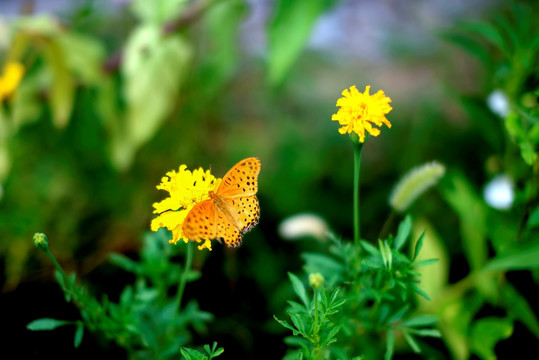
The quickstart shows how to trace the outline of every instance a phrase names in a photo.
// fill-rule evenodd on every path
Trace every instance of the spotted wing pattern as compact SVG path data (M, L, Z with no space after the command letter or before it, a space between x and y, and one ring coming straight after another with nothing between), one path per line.
M229 247L236 247L240 245L242 240L242 233L238 229L236 225L235 220L230 216L217 209L217 229L216 238L221 241L225 243Z
M190 240L212 239L216 238L217 229L216 224L217 210L212 199L209 199L201 202L194 206L185 218L182 229L185 236Z
M240 161L230 169L224 177L216 193L218 195L220 195L225 198L230 198L252 196L256 194L258 189L258 175L260 171L261 164L259 159L255 157L251 157Z
M247 197L228 198L224 198L229 208L229 210L233 216L238 229L242 234L244 234L252 229L258 223L260 216L260 209L258 199L254 196L245 196Z
M258 200L255 195L258 189L258 175L260 171L260 159L252 157L243 160L238 163L226 174L212 199L206 200L194 206L185 218L182 229L184 234L189 240L218 239L230 247L238 247L241 243L243 234L249 231L258 223L260 216L260 209Z

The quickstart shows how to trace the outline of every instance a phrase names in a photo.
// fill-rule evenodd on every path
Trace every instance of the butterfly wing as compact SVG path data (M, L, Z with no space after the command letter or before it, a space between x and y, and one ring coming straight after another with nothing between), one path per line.
M217 209L217 229L216 238L221 241L222 241L229 247L236 247L241 244L242 238L243 233L239 231L235 223L235 221L232 217Z
M216 194L228 199L232 198L253 196L257 193L258 187L258 175L260 171L261 163L259 159L255 157L252 157L242 160L232 167L223 178L223 179L217 190Z
M199 241L203 239L213 239L217 237L217 210L212 199L209 199L201 202L194 206L185 218L182 228L184 235L190 240Z
M242 234L238 228L235 220L227 210L228 215L215 206L214 200L210 199L202 202L194 206L185 218L182 228L184 234L189 240L198 241L216 239L223 241L228 247L236 247L241 244Z
M239 231L244 234L252 229L258 223L260 216L260 209L258 199L254 196L248 196L232 198L224 198L229 211L233 217Z

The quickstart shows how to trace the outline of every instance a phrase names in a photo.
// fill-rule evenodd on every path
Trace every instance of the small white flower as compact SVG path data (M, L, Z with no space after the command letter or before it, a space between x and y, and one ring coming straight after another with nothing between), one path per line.
M508 99L505 93L501 90L494 90L487 98L487 104L491 111L496 114L502 118L504 118L508 115L510 108Z
M289 217L281 222L278 228L278 233L282 238L290 240L305 237L313 237L319 240L325 240L328 229L328 224L320 217L318 215L306 213L302 213Z
M485 200L488 205L494 208L501 210L509 209L512 205L514 200L514 186L512 180L506 175L497 175L490 181L486 184L484 190L483 195Z

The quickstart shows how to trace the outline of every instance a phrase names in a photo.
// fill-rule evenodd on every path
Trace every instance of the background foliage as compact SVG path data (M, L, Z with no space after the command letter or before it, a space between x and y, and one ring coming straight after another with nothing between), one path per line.
M0 104L0 253L2 326L10 331L6 344L21 353L21 357L87 353L125 356L125 350L109 338L86 332L78 350L73 349L73 328L62 327L52 332L29 332L25 325L38 318L56 318L76 322L82 318L74 305L67 305L54 279L53 266L32 246L31 237L37 231L47 232L52 252L68 273L76 273L98 300L104 294L114 303L128 302L126 291L140 279L163 274L135 271L111 253L119 253L144 265L158 251L147 246L152 203L164 196L154 188L166 172L184 162L191 168L202 166L221 176L242 157L259 156L262 162L259 189L262 219L237 251L215 246L213 253L195 252L193 267L202 277L193 276L185 292L185 303L194 300L210 326L189 326L185 343L193 347L216 342L226 350L220 358L256 358L261 352L269 358L283 357L289 349L282 339L291 333L272 318L286 319L286 302L296 297L287 272L304 282L313 269L313 254L333 257L331 240L286 241L276 230L285 217L304 211L318 213L346 243L352 232L352 151L348 141L337 133L337 126L329 120L341 90L351 85L370 84L392 98L391 129L364 147L361 179L363 238L377 248L379 233L391 211L386 201L394 184L409 168L436 159L448 168L436 191L429 191L408 210L414 220L409 231L414 242L426 229L421 259L438 258L439 262L421 269L421 288L432 300L414 299L414 316L435 315L442 338L420 340L425 356L492 359L537 342L539 327L536 296L539 260L538 145L539 141L538 82L539 13L535 2L478 2L476 7L457 3L450 13L437 0L407 7L394 1L384 5L357 1L226 1L134 0L107 7L101 1L79 0L51 13L22 8L20 14L0 17L0 63L19 61L27 68L20 86ZM510 210L499 210L487 205L482 193L486 183L502 172L513 180L515 199ZM501 115L486 101L493 90L501 90L507 100L507 111ZM381 347L365 345L357 355L386 353L387 333L375 332ZM408 356L414 350L404 338L394 337L396 356ZM168 253L171 269L183 262L183 247ZM368 14L386 25L376 38ZM404 214L396 214L389 231L395 236ZM411 259L415 243L401 250ZM336 36L327 28L341 28ZM179 276L173 272L163 283Z

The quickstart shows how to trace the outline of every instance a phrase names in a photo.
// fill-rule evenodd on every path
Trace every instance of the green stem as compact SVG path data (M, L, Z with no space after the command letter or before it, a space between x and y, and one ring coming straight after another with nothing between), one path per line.
M179 310L176 311L179 315L181 307L181 303L185 287L188 273L190 269L192 264L193 254L193 246L194 246L193 242L189 241L187 245L187 252L184 270L181 277L179 286L175 301L176 305L175 308Z
M314 289L314 335L317 342L318 342L318 334L319 330L318 317L318 289Z
M44 250L46 254L52 262L57 270L60 272L65 281L64 280L64 284L70 288L70 284L69 284L67 275L66 274L61 266L55 258L48 248Z
M360 212L359 201L360 193L359 195L360 181L360 165L361 155L363 143L354 143L354 189L353 198L354 196L353 208L354 240L354 244L357 251L359 250L360 232Z

